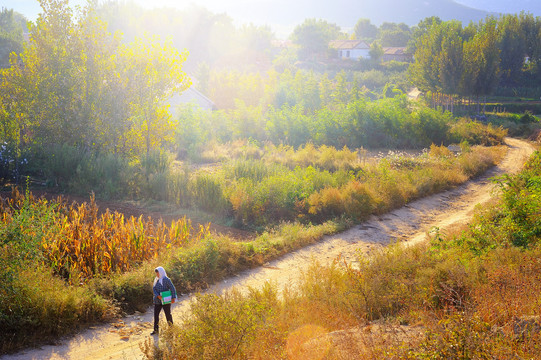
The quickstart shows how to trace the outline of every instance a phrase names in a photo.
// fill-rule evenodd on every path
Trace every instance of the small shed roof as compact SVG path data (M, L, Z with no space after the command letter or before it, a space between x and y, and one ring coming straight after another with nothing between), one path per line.
M384 49L383 47L384 53L384 54L389 55L402 55L406 54L406 47L385 47Z

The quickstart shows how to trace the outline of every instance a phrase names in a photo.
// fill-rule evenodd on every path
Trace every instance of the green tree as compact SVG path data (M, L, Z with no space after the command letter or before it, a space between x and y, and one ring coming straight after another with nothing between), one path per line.
M5 68L10 66L10 55L13 51L18 54L23 51L24 43L23 33L26 28L26 20L23 15L19 14L12 9L1 8L0 13L0 68Z
M31 28L32 35L31 40L21 58L24 65L25 75L32 79L34 86L29 92L26 100L31 107L25 115L36 119L35 137L41 144L64 143L71 145L81 145L88 129L87 125L82 123L77 115L79 108L76 104L75 95L79 96L83 93L79 68L82 57L75 52L83 50L78 46L77 24L73 19L74 15L67 0L41 0L40 4L43 10L36 22Z
M205 62L203 62L198 65L197 72L196 71L197 86L198 90L202 93L208 96L209 94L210 73L210 69L209 65Z
M416 50L414 54L414 62L409 69L410 76L414 85L424 92L430 91L434 92L438 90L439 84L439 69L438 56L441 51L441 47L443 36L443 25L441 24L433 24L426 33L423 34L416 42Z
M499 70L499 52L496 25L495 21L488 21L478 33L470 40L465 42L463 48L464 58L463 62L464 68L461 79L461 94L468 96L472 96L476 98L479 105L479 97L490 94L498 84Z
M519 81L524 64L528 49L527 50L526 37L520 25L519 18L515 15L503 15L498 21L499 38L500 60L501 80L504 84L511 85L515 84Z
M371 44L369 52L370 59L376 64L380 63L382 58L384 54L384 51L379 41L376 41Z
M539 17L535 17L531 14L522 12L519 17L520 26L525 37L526 47L526 53L529 58L529 69L531 73L538 76L541 75L541 26L541 20Z
M9 159L2 159L4 164L10 167L15 166L15 169L2 169L4 173L8 170L15 170L16 176L16 181L18 181L18 168L22 151L28 142L29 129L34 125L31 117L27 116L29 111L30 104L27 98L27 89L32 87L31 80L24 70L24 67L18 56L12 53L10 63L10 67L5 69L0 69L0 139L2 139L2 157L6 157L6 150L11 151L13 158Z
M442 34L441 50L437 59L439 71L439 87L440 91L447 95L454 95L459 93L459 85L463 70L463 41L461 36L462 30L462 25L457 21L453 22L449 22Z
M309 59L313 59L324 56L328 50L330 41L344 36L340 31L340 29L336 24L332 24L324 20L306 19L303 23L297 26L294 30L291 36L292 41L299 46L299 58L304 60Z
M411 36L410 40L407 45L409 53L414 54L417 48L418 43L423 36L427 34L431 30L432 26L441 24L442 20L439 17L434 16L428 17L420 21L416 26L412 27L411 32Z
M252 24L242 26L239 32L240 42L243 48L252 50L257 52L262 53L270 52L272 47L272 41L274 38L274 34L269 26L257 26Z
M437 94L445 94L445 97L438 96L435 105L452 104L450 100L454 95L459 94L460 88L459 86L463 68L463 52L462 27L459 21L450 21L432 25L427 33L426 33L418 40L415 56L415 61L410 68L410 75L413 82L417 87L423 91L430 91Z
M331 97L335 103L339 103L346 104L350 99L350 91L346 72L343 70L336 74L334 81L334 88L331 93Z
M373 25L370 20L365 18L360 18L357 22L354 28L354 33L356 38L362 40L366 41L371 42L377 38L379 30L378 30L377 26Z
M297 100L296 101L297 104L302 104L305 109L314 112L320 108L321 104L320 94L319 89L319 84L317 76L313 71L308 72L304 72L300 69L296 74L294 81L293 88L295 92Z
M111 35L106 29L105 24L96 17L97 2L90 2L75 15L68 5L68 0L40 0L43 12L32 27L30 41L20 56L12 54L11 67L3 70L0 94L1 115L5 134L9 133L14 144L26 144L30 142L35 145L48 146L59 144L82 147L89 150L121 152L125 155L136 155L142 151L141 144L145 144L147 154L151 146L160 144L168 129L168 111L163 102L173 91L182 91L188 84L181 69L186 54L180 54L168 44L162 44L154 38L136 41L132 44L120 45L120 35Z
M121 81L125 81L130 103L131 120L134 125L130 148L136 151L140 150L138 144L140 138L144 139L145 149L147 156L152 147L161 146L164 141L171 140L172 132L172 125L165 101L175 93L184 91L190 84L189 80L182 70L182 65L187 55L186 53L180 53L172 46L171 42L160 43L158 37L146 37L144 38L136 38L134 42L121 46L118 51L118 60L121 64L120 75Z
M383 47L406 47L411 38L411 30L406 24L384 23L380 27L378 39Z

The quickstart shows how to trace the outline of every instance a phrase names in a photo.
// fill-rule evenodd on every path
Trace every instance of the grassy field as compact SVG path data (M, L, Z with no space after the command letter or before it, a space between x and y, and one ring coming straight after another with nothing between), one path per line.
M361 165L360 177L344 176L343 182L309 193L312 198L301 214L313 217L317 222L295 220L270 227L253 240L239 242L227 237L211 235L205 227L194 229L186 219L164 225L140 218L124 219L121 214L107 212L99 214L93 201L82 205L68 205L61 200L51 201L35 198L29 193L14 193L10 200L4 199L1 207L2 221L0 231L2 242L0 261L2 284L0 291L2 298L0 324L6 336L2 336L2 352L11 351L27 344L69 333L90 323L107 320L127 311L144 310L149 306L149 275L158 262L166 267L178 290L184 292L193 291L245 269L260 265L283 254L319 240L322 236L340 231L371 213L380 213L399 206L408 201L458 184L480 173L497 162L503 155L504 147L465 147L460 155L451 154L447 148L433 146L430 151L413 158L400 155L383 158L377 163ZM247 170L261 169L261 165L255 164ZM332 180L335 173L328 172L326 176ZM312 173L325 173L312 167ZM224 171L236 172L234 167Z
M200 295L192 307L192 315L180 326L171 327L162 338L165 345L157 351L147 343L146 354L148 359L202 359L206 358L245 359L315 358L320 359L484 359L539 358L541 354L540 272L541 206L541 152L536 152L519 175L497 178L503 194L489 206L478 210L472 223L447 234L435 232L430 241L409 247L399 245L391 246L368 258L360 258L359 268L340 263L325 268L315 262L298 287L281 292L270 284L247 295L232 292L222 296Z

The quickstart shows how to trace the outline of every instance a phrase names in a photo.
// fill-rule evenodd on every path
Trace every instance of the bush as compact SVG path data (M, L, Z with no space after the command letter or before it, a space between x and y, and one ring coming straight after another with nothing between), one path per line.
M108 320L117 315L116 309L112 306L111 302L81 287L68 286L61 280L53 275L49 268L27 263L18 269L16 276L10 284L3 283L0 289L0 295L2 299L0 303L0 326L1 330L0 343L0 354L48 339L54 339L73 332L87 325Z
M200 174L191 179L189 183L189 190L193 205L197 208L213 213L222 215L227 214L230 208L227 199L225 198L224 191L222 188L222 181L214 175L208 174Z
M183 358L197 359L210 358L221 359L242 358L246 355L246 351L254 340L259 329L265 326L273 315L273 306L277 301L277 292L268 285L261 290L252 290L250 296L244 298L240 293L233 291L222 296L211 294L197 296L191 307L190 316L185 318L181 327L174 327L165 334L164 340L168 345L159 350L150 346L147 341L146 356L150 357L157 356L152 352L160 353L159 357L164 359Z
M27 173L29 161L29 155L28 151L23 150L23 154L18 154L18 152L13 145L6 142L0 143L0 184L6 184L13 181L18 182L21 175Z
M132 175L135 171L129 166L128 161L117 155L106 153L92 152L79 147L69 146L65 144L37 151L36 159L42 159L39 168L43 169L46 185L57 187L63 190L67 190L73 193L87 195L93 192L101 197L116 198L128 195L133 184Z
M508 130L508 135L515 137L528 137L537 130L538 131L541 127L539 119L528 112L527 112L522 115L509 113L498 113L490 114L487 121L495 126L503 127L503 128Z
M491 124L485 125L475 121L469 121L465 119L462 119L452 126L450 130L450 138L452 143L461 143L462 141L466 141L472 145L476 145L491 146L503 144L503 138L507 135L507 131L501 127L495 128Z

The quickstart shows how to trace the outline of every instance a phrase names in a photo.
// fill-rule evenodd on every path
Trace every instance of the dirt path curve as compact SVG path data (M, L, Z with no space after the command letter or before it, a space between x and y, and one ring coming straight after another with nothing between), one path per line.
M354 261L358 251L368 253L398 239L407 243L414 243L425 239L427 230L435 226L443 229L454 224L463 222L469 219L475 206L490 200L494 185L489 178L505 173L517 173L534 149L529 143L514 139L506 139L510 151L501 164L475 180L454 189L413 202L404 207L379 217L375 216L365 222L337 235L326 237L323 241L285 256L262 267L245 272L212 286L208 291L219 293L235 287L241 290L251 287L259 287L266 281L270 281L282 288L297 281L301 272L305 270L316 260L323 265L330 263L339 256L348 261ZM152 318L151 310L143 314L133 315L122 320L122 324L113 325L109 324L91 328L73 337L63 340L56 346L47 346L12 355L1 357L0 360L57 359L143 359L140 344L149 339L153 342L159 340L149 336ZM188 310L191 296L183 296L178 303L173 306L173 316L177 320Z

